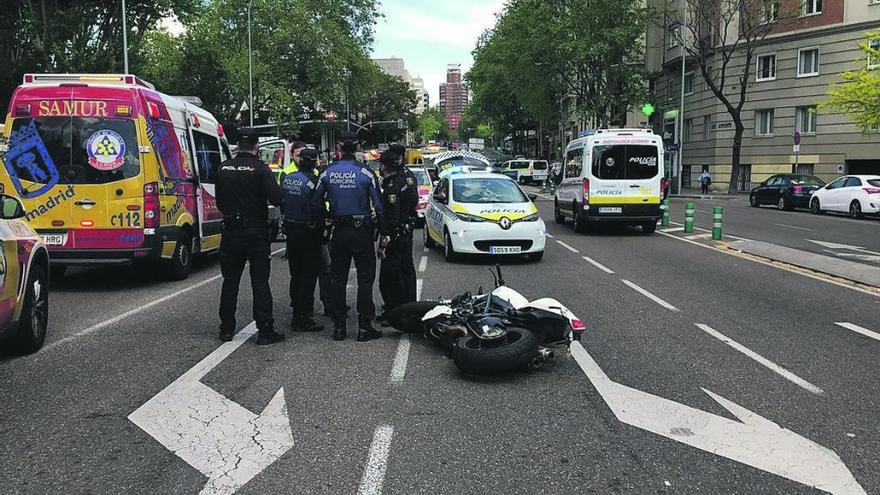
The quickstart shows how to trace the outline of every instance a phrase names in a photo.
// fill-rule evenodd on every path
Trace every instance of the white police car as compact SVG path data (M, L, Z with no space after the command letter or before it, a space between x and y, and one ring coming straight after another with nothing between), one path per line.
M479 171L450 170L443 174L428 201L424 239L425 247L443 246L446 260L452 261L462 254L515 255L526 255L533 261L541 260L545 249L546 227L533 201L534 195L526 195L511 177L495 173Z

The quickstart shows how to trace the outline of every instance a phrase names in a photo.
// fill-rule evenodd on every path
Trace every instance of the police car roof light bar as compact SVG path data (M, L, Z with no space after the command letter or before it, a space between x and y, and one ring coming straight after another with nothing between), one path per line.
M68 82L91 82L109 84L116 84L130 86L139 86L154 90L156 89L153 85L133 75L125 74L25 74L23 78L23 85L59 83Z

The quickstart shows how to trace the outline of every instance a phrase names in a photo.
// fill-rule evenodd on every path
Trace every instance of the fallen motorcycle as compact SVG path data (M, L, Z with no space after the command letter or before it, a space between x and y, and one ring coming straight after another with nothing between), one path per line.
M474 295L468 292L449 300L411 302L395 308L389 315L389 323L399 331L424 334L426 338L451 350L451 356L456 366L463 372L469 374L495 374L526 367L536 368L555 358L557 349L567 349L573 340L580 340L585 328L581 320L556 299L544 298L530 301L515 290L505 285L500 265L492 272L496 286L490 293Z

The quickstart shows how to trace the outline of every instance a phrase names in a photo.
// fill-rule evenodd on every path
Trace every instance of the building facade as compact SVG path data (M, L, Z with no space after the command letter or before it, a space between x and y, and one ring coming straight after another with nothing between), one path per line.
M865 35L880 28L880 0L780 0L764 2L777 12L789 2L797 1L792 11L795 17L771 32L756 50L742 115L745 126L740 173L736 180L738 191L746 191L777 173L799 173L815 175L826 181L843 174L880 173L880 132L863 133L847 115L817 107L826 97L832 84L842 81L841 72L860 69L870 62L859 45L870 42L880 47L880 40L869 41ZM681 146L681 179L683 188L699 187L696 178L704 168L713 175L712 189L727 191L730 179L733 124L730 116L702 79L697 67L687 61L682 72L681 49L667 30L658 25L650 27L647 36L646 64L648 73L656 75L651 80L652 101L657 110L651 122L655 130ZM677 153L667 153L668 176L675 176ZM730 75L741 73L743 60L732 60ZM794 152L794 134L800 134L799 154ZM684 88L684 113L680 114L682 84ZM738 83L728 84L728 92L738 91Z
M450 130L459 130L461 119L468 102L468 92L467 85L462 82L462 73L460 65L456 64L450 64L447 69L447 74L446 83L441 84L439 90L439 104L441 112L445 115L447 124Z
M393 57L391 58L382 58L372 59L375 64L386 74L400 79L409 84L410 89L416 93L416 103L413 109L413 113L420 114L428 107L428 98L425 90L423 78L419 77L413 78L407 70L403 59Z

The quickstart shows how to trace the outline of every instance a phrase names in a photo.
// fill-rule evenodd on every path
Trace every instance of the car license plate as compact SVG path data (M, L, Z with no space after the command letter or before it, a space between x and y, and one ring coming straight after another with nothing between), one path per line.
M600 207L599 209L599 213L622 213L622 207Z
M66 244L67 234L41 234L42 241L45 245L50 246L62 246Z
M521 253L522 249L520 246L490 246L490 254L517 254Z

